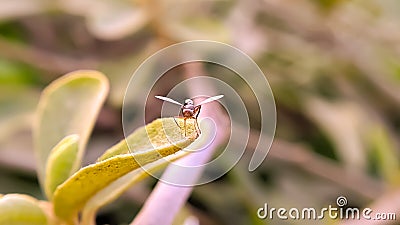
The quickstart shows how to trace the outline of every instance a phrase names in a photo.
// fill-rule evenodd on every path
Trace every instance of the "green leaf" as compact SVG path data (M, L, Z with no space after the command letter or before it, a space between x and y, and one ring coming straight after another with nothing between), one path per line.
M37 157L38 173L41 185L44 186L46 173L45 172L47 159L53 147L65 137L72 134L76 134L80 137L77 156L71 170L77 170L80 166L82 156L89 136L91 132L100 109L106 97L108 90L108 82L105 76L101 72L86 70L72 72L66 75L53 82L44 90L40 99L36 115L34 129L34 145Z
M186 131L188 136L182 135L183 129L180 128L183 123L183 119L176 119L180 126L175 125L174 118L167 118L163 119L158 119L149 124L144 128L145 133L141 127L125 140L113 147L111 151L107 151L108 156L112 156L96 163L83 168L58 187L54 194L53 200L55 213L60 218L69 221L76 217L77 214L93 196L116 180L127 174L148 164L175 153L191 144L197 137L194 121L187 121ZM114 153L123 153L127 152L130 147L133 154L114 155ZM132 176L143 176L139 173ZM140 145L133 141L137 141L139 139Z
M383 178L390 183L394 185L400 184L400 176L399 169L400 167L396 153L396 149L393 142L390 138L388 133L383 126L376 125L370 132L368 136L368 140L372 151L374 151L378 165L378 169Z
M42 209L39 205L39 201L29 196L18 194L8 194L0 198L0 224L15 225L42 225L49 224L46 213Z
M86 16L88 30L93 33L93 35L101 39L110 40L118 40L124 38L142 28L149 20L149 16L147 12L144 8L140 7L136 7L135 3L131 1L113 1L108 4L105 2L101 2L106 4L102 7L106 10L94 10L94 13L87 14L85 8L83 11L83 15ZM81 6L84 4L80 4Z
M57 186L64 182L74 171L72 171L76 158L78 151L79 136L75 135L71 135L66 137L58 144L54 147L50 154L48 159L46 168L45 189L46 196L47 196L51 199L55 190Z
M82 225L89 224L93 224L93 221L95 221L95 215L99 208L109 203L117 198L124 192L132 186L148 176L149 172L151 174L166 167L169 163L179 159L191 153L187 151L181 151L177 153L166 157L165 156L165 160L161 160L150 163L145 165L143 170L135 170L123 176L112 183L105 188L100 191L89 200L86 205L81 214L82 220ZM191 144L191 149L199 149L207 144L212 137L212 132L203 132L202 137L194 142L196 143ZM139 131L138 129L134 134L128 137L128 140L132 140L134 136L143 131ZM176 121L182 126L181 119ZM131 150L133 152L135 152L135 148ZM109 150L115 149L114 147Z
M153 173L166 167L171 162L179 159L190 153L188 152L178 152L178 153L165 157L166 160L161 160L150 163L143 166L144 170L134 170L119 178L97 193L87 202L82 212L82 224L92 224L95 219L95 215L99 208L111 202L120 196L124 192L132 186L147 177L149 173ZM135 152L145 148L153 148L148 138L141 138L147 135L146 127L142 127L138 129L124 140L112 147L98 159L100 160L104 160L115 155L128 153L128 147L126 144L128 141L130 152ZM174 129L176 125L171 118L169 119L164 119L164 128L166 122ZM183 129L183 123L181 119L176 119L176 121ZM194 127L190 126L187 131ZM185 133L182 128L182 133ZM194 133L194 130L189 131Z
M15 85L4 82L0 79L0 127L3 129L0 129L0 143L2 144L6 142L12 141L12 139L16 137L14 135L22 130L26 130L31 129L33 116L37 103L39 95L40 93L30 87L16 84ZM1 62L0 65L1 68Z
M117 144L108 149L97 161L101 161L120 154L125 154L131 152L136 152L147 149L151 149L155 146L159 146L165 144L170 144L170 140L178 140L184 136L184 124L183 119L179 118L163 118L155 121L147 126L141 127L137 129L130 135L125 139L121 141ZM192 137L197 136L195 128L195 120L186 120L186 127L187 137ZM164 130L165 132L160 133L160 128ZM147 136L149 138L142 138ZM164 136L167 134L169 136Z
M123 176L119 178L97 193L87 202L83 210L81 215L82 219L81 223L82 225L91 224L95 221L96 212L103 206L111 202L116 199L127 190L132 186L149 176L149 173L153 173L166 167L169 163L189 154L189 152L184 152L182 151L175 154L165 157L166 160L159 160L145 165L143 170L141 169L134 170Z

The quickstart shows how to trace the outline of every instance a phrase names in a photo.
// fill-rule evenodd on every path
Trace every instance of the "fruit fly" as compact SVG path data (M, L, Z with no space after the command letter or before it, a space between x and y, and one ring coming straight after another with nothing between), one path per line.
M157 98L161 100L169 102L181 106L180 112L180 116L177 117L183 117L184 121L185 138L186 136L186 120L189 119L194 119L195 121L195 128L198 136L201 132L197 121L201 108L202 105L219 99L223 97L225 95L218 95L216 96L210 97L206 99L199 103L199 104L195 105L192 99L186 99L183 104L180 103L170 98L161 96L154 96ZM175 120L174 116L174 120L177 125L181 128Z

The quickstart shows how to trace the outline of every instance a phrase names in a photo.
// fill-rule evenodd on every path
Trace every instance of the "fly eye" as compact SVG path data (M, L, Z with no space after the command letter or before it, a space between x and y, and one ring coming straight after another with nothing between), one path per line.
M190 99L186 99L185 102L185 104L193 104L193 101Z

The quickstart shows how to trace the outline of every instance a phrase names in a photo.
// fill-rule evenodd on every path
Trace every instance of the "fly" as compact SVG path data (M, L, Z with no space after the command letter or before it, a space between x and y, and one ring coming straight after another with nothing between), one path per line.
M186 99L183 104L179 103L179 102L167 97L159 96L154 96L157 98L161 100L165 101L181 106L180 113L181 114L177 117L183 117L184 121L185 138L186 136L186 120L189 119L194 119L195 121L195 127L197 135L198 137L201 132L197 121L201 108L202 105L219 99L223 97L225 95L219 95L211 97L210 97L206 99L199 103L200 104L194 105L193 99ZM175 120L175 117L174 120L176 124L177 124L179 128L181 128Z

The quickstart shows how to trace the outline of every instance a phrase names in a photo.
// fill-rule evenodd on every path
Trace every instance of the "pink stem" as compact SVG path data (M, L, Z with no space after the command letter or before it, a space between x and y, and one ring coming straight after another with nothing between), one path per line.
M163 182L158 182L156 186L152 192L139 213L131 224L132 225L168 225L172 224L175 217L181 208L183 207L191 193L193 188L192 186L183 187L170 185ZM213 142L204 150L195 154L189 155L181 159L179 163L185 165L201 165L207 163L211 158L216 148L225 141L227 133L225 128L219 129ZM173 176L178 175L184 179L186 184L195 184L201 176L203 169L194 171L185 170L179 170L179 175L175 169L168 167L162 177ZM214 119L217 127L223 127L226 123L226 117L223 116L219 108L204 107L201 115L204 117L210 117ZM191 78L190 74L197 74L195 73L202 69L196 65L187 65L188 78ZM195 97L198 92L195 88L202 87L210 87L210 85L204 84L201 84L189 90L191 95Z
M140 212L131 224L132 225L170 225L179 211L183 206L192 192L192 187L187 187L175 186L162 182L158 182L156 186L142 208ZM180 160L182 164L197 165L208 162L211 158L215 149L225 140L224 134L217 134L217 135L213 143L200 153L186 156ZM203 171L204 170L197 170L195 174L192 172L185 173L185 171L179 171L179 176L185 177L185 183L195 183L200 177ZM169 166L162 177L169 173L175 172Z

